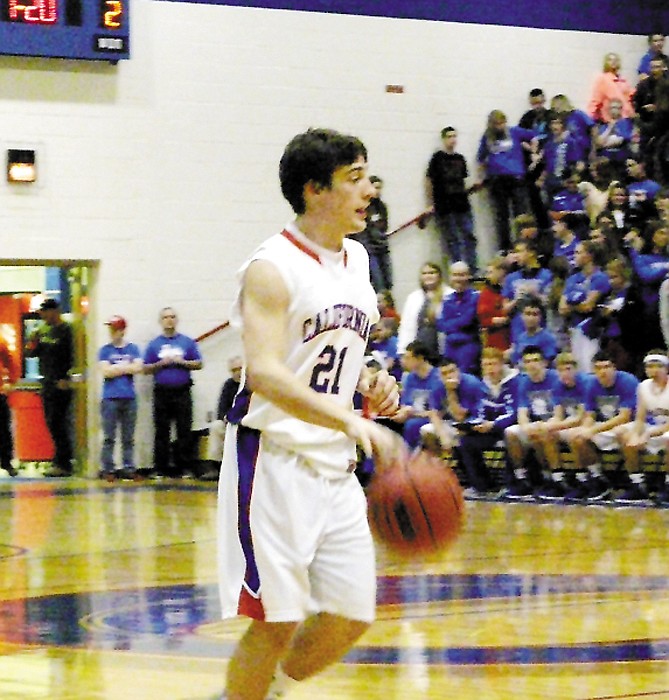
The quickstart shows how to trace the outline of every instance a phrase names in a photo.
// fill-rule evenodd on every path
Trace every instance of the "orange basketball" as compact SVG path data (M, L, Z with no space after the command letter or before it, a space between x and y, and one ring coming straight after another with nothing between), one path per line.
M432 554L443 550L458 537L464 522L464 498L457 476L442 460L423 450L412 454L398 452L394 464L378 471L374 476L367 490L370 527L375 537L391 550L404 556Z

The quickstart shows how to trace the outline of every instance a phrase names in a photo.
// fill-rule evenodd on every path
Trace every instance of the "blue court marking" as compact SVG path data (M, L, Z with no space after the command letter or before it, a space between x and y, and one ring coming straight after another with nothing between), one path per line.
M14 620L14 640L27 644L101 649L202 658L223 658L231 654L235 642L199 633L201 626L218 622L220 615L216 586L176 585L172 586L95 593L54 595L40 598L0 602L0 616ZM669 577L650 577L509 575L385 576L379 578L379 614L385 620L395 606L428 604L437 602L490 600L523 603L526 609L528 598L557 605L562 594L600 594L604 604L608 593L665 592L669 590ZM426 647L356 646L343 661L350 664L413 664L454 666L588 664L628 661L666 661L669 657L669 639L624 639L611 641L555 644L449 647L447 628L444 633L445 645ZM439 617L440 612L425 610L425 616Z

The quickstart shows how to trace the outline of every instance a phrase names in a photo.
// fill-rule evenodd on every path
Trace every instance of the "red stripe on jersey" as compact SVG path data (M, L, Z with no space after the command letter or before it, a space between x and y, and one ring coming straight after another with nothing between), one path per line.
M320 264L322 264L321 261L320 256L314 251L300 241L292 234L288 230L283 230L281 235L282 235L286 238L294 245L303 252L310 256Z
M242 587L239 598L238 607L238 614L260 621L265 621L265 616L264 609L261 600L252 596L245 587Z
M293 234L286 230L282 230L282 235L303 252L310 256L320 264L322 264L320 257L316 252L297 239ZM348 255L346 250L344 250L344 265L346 268L348 261Z

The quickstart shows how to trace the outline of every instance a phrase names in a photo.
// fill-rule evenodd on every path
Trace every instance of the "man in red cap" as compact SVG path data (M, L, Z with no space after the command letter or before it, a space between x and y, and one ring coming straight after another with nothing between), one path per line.
M104 379L101 406L102 425L104 436L101 457L101 466L100 477L112 482L120 477L136 477L134 457L134 436L137 413L137 402L134 384L134 375L142 372L143 364L139 349L135 344L126 342L125 337L127 322L122 316L114 315L106 323L110 332L110 342L101 348L98 355L99 363ZM117 430L121 433L122 458L123 466L121 470L116 469L114 463L114 449Z

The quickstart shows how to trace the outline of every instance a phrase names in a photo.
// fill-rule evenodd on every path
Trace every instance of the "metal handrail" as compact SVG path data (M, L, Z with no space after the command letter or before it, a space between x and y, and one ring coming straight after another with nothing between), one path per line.
M429 219L433 216L434 212L433 208L429 208L386 234L388 238L416 224L421 229L425 228ZM201 342L224 330L230 326L230 321L226 321L195 338L196 342Z

